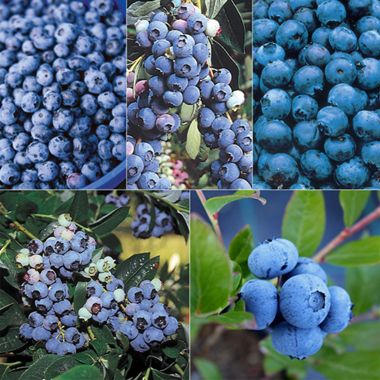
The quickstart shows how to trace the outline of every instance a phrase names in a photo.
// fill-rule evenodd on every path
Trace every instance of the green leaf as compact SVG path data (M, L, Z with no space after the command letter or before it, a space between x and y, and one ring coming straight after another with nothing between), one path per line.
M203 314L217 311L226 306L232 289L232 276L230 263L224 248L209 225L198 219L193 219L191 222L191 229L190 240L191 252L190 259L192 292L191 293L191 310L197 314Z
M244 24L241 15L233 1L229 0L221 10L218 15L217 20L219 21L222 31L221 35L218 37L224 44L240 53L244 53L245 49L245 37L246 33Z
M339 196L339 200L344 213L344 223L346 227L354 224L356 220L360 217L368 201L369 197L371 193L370 191L345 190L344 191L340 191Z
M195 365L199 372L202 380L222 380L223 378L219 369L215 364L210 361L206 359L200 358L199 357L194 359L194 361Z
M87 293L86 289L87 285L87 282L81 281L80 280L75 287L74 298L74 303L73 301L75 313L78 313L79 309L85 305L87 298Z
M19 276L21 272L21 270L17 268L17 264L15 260L16 254L17 253L8 247L5 252L4 251L0 257L0 266L2 266L6 268L8 272L8 274L4 276L5 280L13 287L17 289L20 289L20 285Z
M8 353L19 349L26 345L26 343L19 338L19 327L10 327L0 332L0 354L4 353Z
M94 349L99 356L101 356L109 352L110 352L110 346L114 346L116 343L115 339L109 328L106 326L101 327L101 328L93 326L91 328L96 338L96 339L90 341L90 344Z
M342 332L336 337L343 342L347 346L354 347L358 351L372 351L380 349L379 337L380 325L380 321L364 321L366 322L355 323L350 325Z
M20 379L21 380L36 380L47 379L46 374L48 369L50 365L52 365L58 361L62 357L55 355L51 355L49 354L42 357L31 365L28 368L23 374Z
M163 353L168 357L174 359L178 358L183 350L185 350L187 347L186 343L180 340L176 340L178 341L168 341L162 348Z
M248 257L252 251L254 247L253 236L250 226L246 226L238 232L232 240L230 244L229 250L229 254L230 258L240 264L246 264Z
M219 196L207 199L205 206L208 211L213 215L219 212L225 206L232 202L237 201L244 199L254 199L259 200L262 202L264 201L259 197L259 193L254 190L239 190L232 194L228 195Z
M354 304L353 314L358 315L368 311L373 306L380 303L380 275L379 277L380 269L380 265L372 265L370 266L358 266L347 268L346 275L346 280L347 290L350 295L351 299Z
M247 321L251 321L253 319L253 315L251 313L242 311L229 311L229 312L221 314L214 316L210 316L207 318L209 322L211 322L226 325L237 326Z
M127 207L120 207L109 213L95 222L90 225L90 227L94 233L101 237L108 235L114 231L128 216L129 208Z
M97 367L88 365L79 365L72 368L68 371L65 373L54 378L54 380L90 380L88 379L95 380L102 380L103 376L99 369Z
M173 374L173 375L162 372L155 369L152 369L151 371L153 379L154 380L167 380L180 379L179 377Z
M87 192L85 191L76 191L71 204L69 212L73 220L79 223L83 223L87 221L88 217L88 213L89 207Z
M5 292L0 289L0 330L12 326L20 326L24 322L25 318L24 314L17 301Z
M341 355L336 354L326 349L318 356L317 363L313 367L329 379L341 379L343 374L345 380L375 380L380 378L380 363L379 359L380 355L380 351L368 352L345 352Z
M326 261L332 264L346 266L354 266L372 264L380 264L380 236L374 237L369 237L359 240L352 242L347 243L337 248L330 254L326 257Z
M311 256L318 247L323 237L326 222L325 211L325 207L323 195L322 191L300 191L294 193L286 209L282 225L282 237L291 241L297 246L300 255L305 256Z
M205 0L204 3L205 3L206 11L205 15L210 18L213 19L217 16L219 12L223 7L227 1L228 0Z
M186 150L190 158L195 159L199 153L201 141L201 135L198 129L198 124L197 120L193 120L190 125L189 129L188 130L186 142Z
M134 25L138 20L145 19L149 19L151 12L152 12L160 8L160 5L161 1L159 0L153 0L151 1L138 1L130 5L127 9L127 25Z
M74 355L63 356L58 356L58 360L55 361L55 362L48 365L45 372L45 378L48 379L52 379L66 372L77 365L78 364L76 360L75 359Z
M152 280L155 276L158 270L159 266L159 258L158 256L151 259L149 253L144 253L138 254L132 256L118 265L116 269L116 276L124 281L125 285L127 289L133 286L137 286L144 280Z

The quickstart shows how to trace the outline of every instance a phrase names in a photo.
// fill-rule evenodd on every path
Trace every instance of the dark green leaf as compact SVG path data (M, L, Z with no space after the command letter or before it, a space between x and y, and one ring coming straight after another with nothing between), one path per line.
M209 18L213 19L217 16L219 12L227 1L228 0L205 0L206 13L205 13Z
M326 257L326 261L332 264L340 265L345 266L354 266L372 264L380 264L380 237L378 236L376 237L369 237L359 240L352 242L347 243L341 246L334 250L331 254Z
M213 67L217 69L220 68L225 68L229 70L232 75L232 79L231 84L232 88L238 88L239 82L240 73L240 69L237 63L236 64L236 59L234 59L223 45L222 43L215 39L212 44L212 57Z
M354 224L356 220L360 217L368 201L371 192L369 191L346 190L340 191L339 196L339 200L344 213L344 222L345 226L350 226Z
M187 135L186 144L186 150L190 158L195 159L197 156L199 152L201 141L201 135L198 129L198 124L197 120L193 120L190 125Z
M35 380L48 379L46 375L49 366L53 365L62 357L55 355L51 355L49 354L44 356L38 360L34 362L30 366L23 374L20 379L21 380Z
M191 221L191 253L190 257L191 263L191 282L192 286L191 297L191 310L197 314L203 314L218 311L227 305L229 296L232 289L232 276L230 263L224 248L209 225L196 218Z
M98 357L96 353L92 350L88 349L87 350L79 352L75 354L75 359L80 363L85 364L92 365L98 361Z
M75 313L78 313L79 309L84 306L87 300L87 293L86 289L87 285L87 282L86 282L81 281L76 284L75 288L74 297L74 303L73 301Z
M0 257L0 262L1 266L6 267L8 272L9 273L5 276L5 280L13 287L17 289L21 288L20 287L20 283L19 278L21 271L22 270L18 269L16 261L15 262L16 253L8 247L5 252L4 251Z
M23 368L20 369L18 368L7 367L3 374L1 378L1 380L19 380L23 374L25 369Z
M10 327L0 332L0 354L4 353L8 353L19 349L26 345L26 343L19 339L19 327Z
M72 379L79 380L102 380L103 376L99 369L97 367L88 365L79 365L72 368L65 373L54 378L54 380L74 380Z
M179 340L177 341L170 341L165 344L162 349L163 353L168 357L174 359L178 358L183 350L186 349L187 346L185 342Z
M380 304L380 275L379 277L380 269L380 265L363 266L361 266L347 268L346 279L347 290L350 295L351 299L355 306L353 310L354 315L358 315L367 311L376 304Z
M72 203L70 207L69 213L74 221L81 223L87 222L89 206L87 192L85 191L76 191L72 201Z
M239 190L232 194L228 195L219 196L207 199L205 206L208 211L213 215L219 212L225 206L232 202L237 201L248 198L249 199L253 199L260 200L262 203L263 201L255 190Z
M202 380L221 380L223 379L219 369L215 364L210 361L206 359L200 358L199 357L194 359L194 361L195 365L199 372Z
M134 25L138 20L145 19L149 19L151 13L159 8L160 8L160 0L153 0L151 1L138 1L130 5L127 9L127 25Z
M222 9L219 13L216 19L219 21L222 31L221 35L218 37L224 44L240 53L244 53L245 49L245 34L246 36L245 27L242 18L236 6L232 0L229 0Z
M128 351L129 347L129 340L123 333L119 332L117 332L116 335L122 346L125 351Z
M127 207L123 207L116 209L103 217L92 224L90 226L94 233L101 237L108 235L114 231L128 216L129 208Z
M24 322L25 318L22 310L19 305L17 301L5 292L0 289L0 330L12 326L19 326Z
M117 277L123 280L127 289L133 286L137 286L144 280L152 280L155 276L159 267L159 257L155 257L149 260L150 255L147 253L143 253L134 255L118 265L116 271Z
M74 357L74 355L63 356L58 356L58 360L57 360L53 363L50 364L46 367L45 376L46 379L52 379L62 374L67 372L70 369L74 367L78 364Z
M172 374L173 375L169 374L156 370L157 369L152 369L151 371L153 379L154 380L171 380L180 379L180 376Z
M323 194L321 191L300 191L294 193L289 203L288 203L282 225L282 237L291 241L296 245L299 251L302 256L311 256L315 251L319 245L323 237L326 222L325 217L325 208Z

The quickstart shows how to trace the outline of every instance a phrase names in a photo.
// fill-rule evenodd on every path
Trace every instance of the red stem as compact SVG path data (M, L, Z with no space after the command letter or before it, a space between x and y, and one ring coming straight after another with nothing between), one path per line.
M344 229L332 240L314 256L314 261L319 262L323 262L326 256L349 237L362 230L368 225L380 217L380 205L373 212L366 216L351 227L347 227Z

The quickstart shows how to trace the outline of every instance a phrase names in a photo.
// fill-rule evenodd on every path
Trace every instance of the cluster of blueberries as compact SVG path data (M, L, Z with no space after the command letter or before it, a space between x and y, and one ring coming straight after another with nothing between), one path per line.
M75 224L65 215L61 215L58 219L59 226L55 228L53 235L44 242L37 240L30 241L27 248L21 250L16 257L16 262L28 269L24 276L24 282L21 287L24 303L33 309L28 318L28 322L21 325L20 330L20 335L23 339L38 342L44 342L46 350L50 353L61 355L74 353L85 345L87 340L83 333L77 329L78 318L74 311L66 280L72 279L74 273L78 272L91 262L92 254L96 247L96 243L94 239L83 232L78 230Z
M109 172L120 162L125 160L126 105L125 48L126 33L123 14L115 9L114 0L93 0L87 8L82 1L59 0L10 0L0 2L0 187L17 189L82 188Z
M135 217L131 225L132 230L135 237L144 239L152 237L158 238L163 236L164 234L168 234L174 231L174 220L170 213L165 210L160 208L156 206L151 206L151 209L148 204L144 203L140 203L136 208L136 212ZM151 225L152 219L153 218L154 225L152 229Z
M248 265L251 272L257 279L247 281L241 289L241 296L245 303L247 311L253 313L256 323L256 330L270 329L274 348L280 353L298 359L303 359L316 353L322 347L325 336L329 333L339 333L347 327L352 316L352 305L349 294L342 288L338 286L327 287L327 275L320 265L307 257L299 257L297 249L293 243L288 240L279 238L265 241L253 250L248 259ZM276 287L270 280L279 278L280 292Z
M102 325L107 324L115 333L119 332L125 335L130 341L130 345L135 351L144 352L158 346L178 330L178 322L176 318L169 315L169 310L165 305L159 302L159 295L156 287L160 286L159 282L146 280L142 282L139 287L131 287L128 291L126 296L124 289L124 283L115 277L101 281L97 280L90 281L87 286L87 292L88 298L84 307L78 311L79 318L86 320L91 319Z
M127 159L128 171L128 187L132 189L167 189L173 185L167 178L160 178L160 166L156 156L160 155L162 150L161 141L166 140L180 128L182 122L177 109L184 104L202 106L199 115L199 128L208 147L221 149L220 160L213 167L213 177L220 188L251 188L253 165L251 154L253 147L252 129L249 123L244 120L237 120L234 124L228 117L228 110L235 109L244 103L244 94L240 91L232 91L230 86L231 74L227 69L212 71L209 66L210 48L209 39L218 35L220 28L218 21L210 19L201 14L200 10L190 2L182 2L176 9L173 15L160 11L152 14L150 21L139 21L136 25L136 43L147 51L143 66L150 79L137 82L132 94L132 88L128 96L128 121L130 146ZM130 72L129 76L134 77L134 73Z
M352 0L348 1L328 0L259 0L254 3L253 37L254 47L254 106L257 121L254 126L254 161L257 171L253 179L255 188L267 189L274 188L308 189L355 188L380 188L380 4L378 0Z
M119 208L122 207L126 206L129 202L130 199L128 195L125 193L118 194L110 193L105 197L105 203L108 204L112 204Z

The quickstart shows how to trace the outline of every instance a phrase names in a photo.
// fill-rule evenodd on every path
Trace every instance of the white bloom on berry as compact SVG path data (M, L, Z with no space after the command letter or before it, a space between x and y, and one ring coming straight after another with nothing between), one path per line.
M215 37L220 34L221 30L220 25L218 21L214 19L209 19L207 25L205 32L206 35L210 37Z
M147 30L149 26L149 21L147 20L139 20L135 23L136 33L147 31Z
M231 97L228 99L227 104L228 109L233 109L242 105L245 101L245 97L244 93L240 90L235 90L237 91L233 91Z

